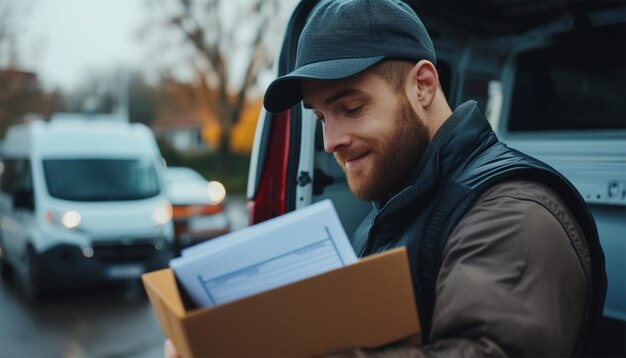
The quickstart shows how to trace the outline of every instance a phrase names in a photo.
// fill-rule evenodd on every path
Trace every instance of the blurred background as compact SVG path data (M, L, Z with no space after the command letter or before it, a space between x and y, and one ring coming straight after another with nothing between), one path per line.
M248 221L245 205L245 192L251 148L264 89L272 78L272 67L282 39L285 24L296 4L296 0L1 0L0 5L0 175L4 188L17 189L11 179L19 175L20 162L1 158L7 151L7 129L18 124L65 122L72 128L77 121L141 123L151 130L167 168L163 181L171 204L168 214L172 217L175 249L246 226ZM138 280L124 280L115 285L97 285L87 288L55 290L53 284L48 284L44 296L31 297L34 289L47 283L34 281L33 274L9 271L3 262L3 279L0 285L0 357L162 357L163 334ZM107 269L121 278L132 277L137 260L119 263L119 258ZM97 257L105 250L115 250L113 235L100 234L108 240L106 247L84 246L81 254ZM60 215L60 223L68 228L66 218L68 211ZM81 211L83 227L88 224L88 215ZM55 222L53 210L45 213L51 222ZM137 240L132 245L135 250L144 249ZM75 160L70 170L82 170ZM0 225L9 226L11 220L5 219ZM43 137L53 135L45 129ZM0 212L2 208L2 194L0 190Z
M0 274L0 357L161 357L164 337L138 277L144 272L164 266L185 247L249 225L249 213L245 196L251 152L264 90L272 79L286 24L298 1L291 0L0 0ZM624 17L624 1L559 0L547 1L501 0L457 1L406 0L421 13L438 49L440 75L444 89L458 102L475 98L506 143L560 164L579 184L599 224L609 270L609 322L597 335L607 348L598 356L624 356L624 224L626 189L624 178ZM276 208L259 201L288 202L273 191L256 202L258 219L277 214ZM498 122L512 105L522 106L520 121ZM259 164L257 178L268 178L268 189L277 184L271 171ZM551 43L541 38L571 27L578 30ZM512 97L511 78L519 70L523 79ZM550 62L545 60L543 46L559 45ZM549 98L544 92L550 92L556 100L527 105L527 101ZM63 271L64 280L52 281L54 270ZM507 50L519 46L519 57L511 57ZM331 181L317 183L320 193ZM545 87L546 77L553 81L555 88ZM277 158L283 166L293 157ZM265 141L285 145L272 136Z
M116 115L122 120L144 123L153 130L168 165L182 165L194 167L204 176L223 181L230 193L244 192L248 158L261 103L262 91L272 78L271 70L285 23L296 1L236 0L232 1L110 0L3 0L0 4L0 138L4 137L7 127L18 122L40 119L47 120L54 113L63 112Z

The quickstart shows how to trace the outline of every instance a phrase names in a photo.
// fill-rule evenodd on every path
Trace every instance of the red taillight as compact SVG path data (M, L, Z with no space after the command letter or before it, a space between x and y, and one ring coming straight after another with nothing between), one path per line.
M173 219L179 219L194 216L198 216L211 215L223 212L223 207L220 205L211 206L205 205L193 205L179 206L175 205L173 208Z
M289 155L289 140L290 118L289 111L285 111L270 119L273 121L269 138L269 147L266 154L264 167L262 171L256 198L248 204L250 216L250 224L255 224L269 219L285 213L285 203L287 167Z

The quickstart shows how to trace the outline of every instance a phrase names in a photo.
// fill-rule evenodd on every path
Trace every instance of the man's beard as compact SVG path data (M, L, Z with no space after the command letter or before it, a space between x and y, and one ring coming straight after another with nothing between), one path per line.
M346 170L342 153L335 153L335 157L346 174L349 186L354 195L362 200L371 201L386 202L391 196L400 191L407 181L413 167L417 164L429 142L428 130L414 111L406 97L402 94L395 117L396 125L394 130L384 138L384 142L372 143L371 154L375 155L372 172L356 176L356 173Z

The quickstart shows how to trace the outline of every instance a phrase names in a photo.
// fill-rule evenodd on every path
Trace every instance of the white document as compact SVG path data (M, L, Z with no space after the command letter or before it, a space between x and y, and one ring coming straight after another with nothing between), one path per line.
M356 262L356 256L331 201L326 200L267 221L194 246L182 252L182 256L170 261L170 265L180 283L198 307L210 307L232 301L281 286L338 268Z

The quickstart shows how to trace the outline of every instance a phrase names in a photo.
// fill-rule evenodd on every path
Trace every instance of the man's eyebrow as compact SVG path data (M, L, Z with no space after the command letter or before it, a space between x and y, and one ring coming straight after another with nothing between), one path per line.
M363 94L363 92L359 90L351 88L347 88L349 89L345 89L341 90L329 97L324 100L324 104L326 105L330 105L335 102L342 98L353 95L356 95ZM303 107L306 109L315 109L315 107L310 104L306 102L303 102Z
M348 88L346 89L340 90L340 91L329 97L324 100L324 104L326 105L330 105L335 102L344 97L345 97L353 95L362 94L363 92L353 88Z

